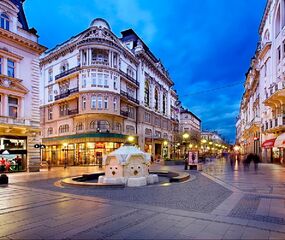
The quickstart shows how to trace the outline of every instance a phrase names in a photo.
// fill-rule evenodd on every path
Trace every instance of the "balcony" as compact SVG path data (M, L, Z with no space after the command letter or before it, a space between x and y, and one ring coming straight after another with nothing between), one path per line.
M30 121L26 119L15 118L4 116L0 116L0 123L8 124L19 125L31 125Z
M75 109L71 110L68 110L68 115L75 115L79 113L79 109Z
M263 131L267 131L268 133L272 133L276 131L280 131L278 130L285 128L285 116L279 116L279 117L272 119L271 119L263 124L262 129Z
M75 93L79 91L79 89L77 86L76 88L70 89L63 93L55 96L55 101L59 100L60 99L65 98L72 94L73 93Z
M131 76L126 73L120 69L120 72L123 77L129 80L138 86L139 86L139 82Z
M281 101L279 102L284 103L285 91L285 82L283 81L281 81L278 83L270 86L267 93L266 94L266 98L267 98L264 102L265 105L271 107L271 108L275 108L276 104L274 103Z
M76 72L80 70L80 65L77 66L61 73L55 76L55 80L57 80L71 74Z
M120 115L127 117L129 116L129 115L128 111L125 111L121 110L120 113Z
M122 96L126 97L127 98L131 101L137 104L139 104L139 101L133 97L131 96L126 92L122 90L120 92Z

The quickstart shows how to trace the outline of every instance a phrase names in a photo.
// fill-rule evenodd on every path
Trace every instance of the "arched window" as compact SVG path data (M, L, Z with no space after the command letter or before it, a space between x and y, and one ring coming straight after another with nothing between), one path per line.
M9 31L10 29L10 23L8 15L4 13L3 12L0 16L0 27Z
M108 109L108 97L104 97L104 109Z
M145 131L145 135L148 136L152 136L152 130L148 128L146 128Z
M76 131L82 131L83 129L83 123L81 122L79 123L77 123L76 127Z
M154 95L155 101L155 110L158 111L159 109L159 96L157 88L155 88L155 97Z
M114 125L114 130L120 132L121 132L121 124L117 122L115 122Z
M135 127L131 125L126 125L126 133L131 134L135 134Z
M264 37L264 41L266 42L270 40L270 36L268 28L265 32Z
M95 121L91 121L90 125L90 129L97 129L97 122Z
M105 132L110 131L110 126L109 122L104 120L100 120L99 122L98 120L98 124L97 128L98 127L97 129L101 132Z
M167 95L163 94L163 114L167 113L166 112L166 96Z
M280 17L281 19L280 12L280 6L279 4L278 8L275 21L275 37L277 37L280 31L281 27L281 23L280 19L281 21Z
M146 106L149 106L150 104L150 95L149 86L149 82L147 81L145 81L145 89L144 94L145 92L144 101Z
M48 136L49 135L52 135L53 133L53 128L51 127L49 127L47 131Z
M64 133L69 132L69 125L67 124L63 125L62 124L59 128L59 133Z
M118 103L117 97L114 97L113 102L113 107L114 111L117 111L117 101Z

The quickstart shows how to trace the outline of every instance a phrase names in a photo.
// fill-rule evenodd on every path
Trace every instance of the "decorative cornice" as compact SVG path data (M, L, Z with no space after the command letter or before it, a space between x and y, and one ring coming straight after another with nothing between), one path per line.
M14 43L18 45L20 45L39 54L43 53L46 49L47 48L39 44L38 43L25 38L19 35L1 28L0 29L0 39L2 38Z
M266 6L264 11L263 15L259 28L259 33L261 36L265 23L267 18L270 10L271 5L273 1L274 0L267 0Z

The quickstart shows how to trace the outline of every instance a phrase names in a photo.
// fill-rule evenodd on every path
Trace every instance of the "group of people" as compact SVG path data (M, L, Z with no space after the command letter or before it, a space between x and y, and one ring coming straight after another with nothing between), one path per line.
M254 168L256 173L258 170L258 165L260 161L260 156L254 153L250 153L243 159L243 163L244 169L245 171L249 171L250 165L252 161L254 164ZM234 167L236 160L239 166L241 159L241 158L240 154L233 152L232 152L229 157L230 159L230 163L233 170L234 168Z

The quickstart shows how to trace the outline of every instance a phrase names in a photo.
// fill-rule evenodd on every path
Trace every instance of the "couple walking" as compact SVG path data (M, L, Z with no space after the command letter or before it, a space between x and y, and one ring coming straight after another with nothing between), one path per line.
M244 167L245 171L248 171L250 166L250 163L253 162L254 164L254 168L256 173L258 169L258 163L260 162L260 158L257 154L251 153L249 153L245 159L243 163L244 163Z

